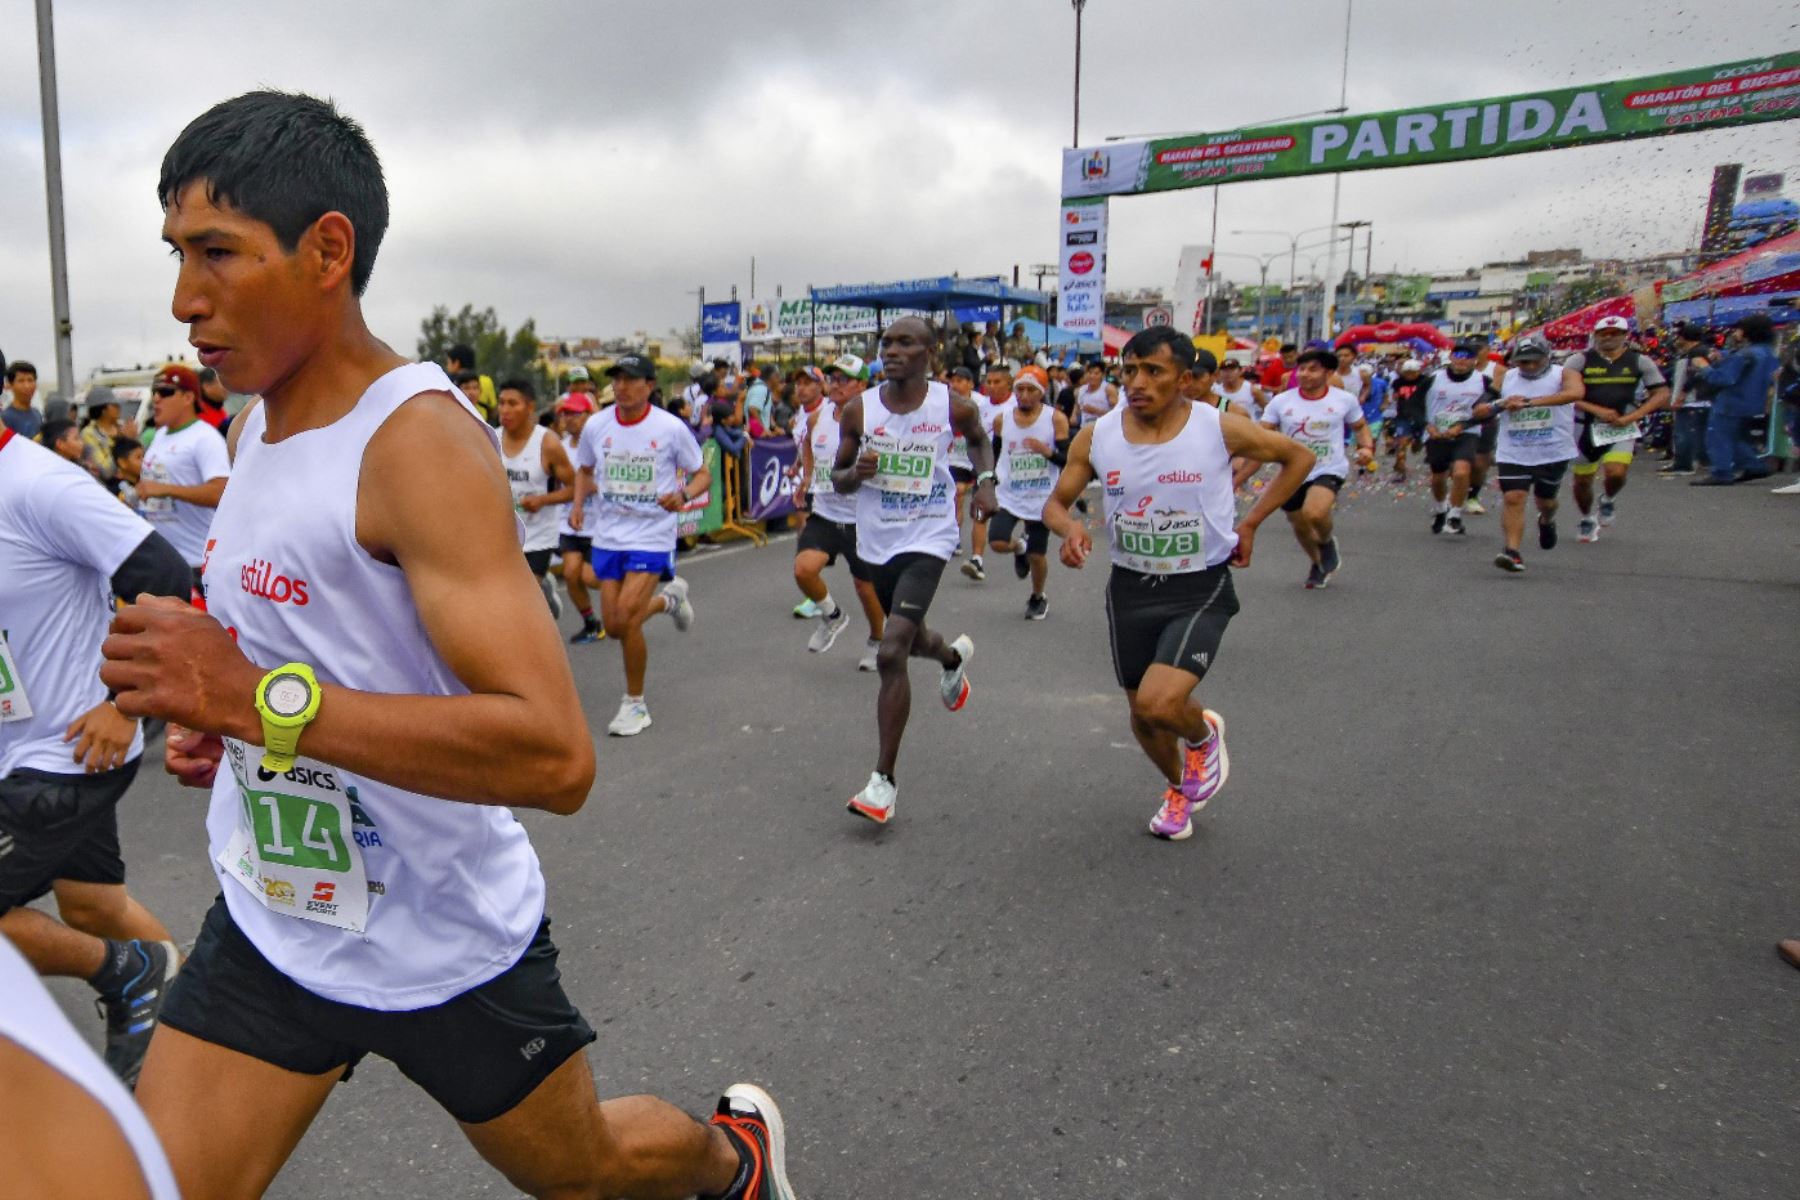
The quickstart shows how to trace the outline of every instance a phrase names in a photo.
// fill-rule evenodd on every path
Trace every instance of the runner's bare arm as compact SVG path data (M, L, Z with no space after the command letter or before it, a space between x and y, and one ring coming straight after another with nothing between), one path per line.
M570 528L578 532L582 530L584 518L584 506L588 497L597 491L593 467L583 466L576 469L571 508L569 515Z
M986 520L997 511L998 505L992 473L995 467L993 444L989 434L984 430L979 411L974 401L952 396L950 410L952 426L966 438L969 457L978 482L975 486L971 506L971 518L976 521Z
M227 484L227 477L220 476L195 485L180 485L145 479L139 482L138 491L141 498L168 498L188 503L199 507L216 508Z
M867 478L873 478L878 460L873 452L863 453L863 407L859 396L844 404L839 422L840 438L832 476L833 489L840 493L854 493Z
M540 497L527 497L527 502L536 498L536 505L528 507L528 511L536 512L547 506L566 503L574 498L574 469L565 447L557 437L550 435L542 440L542 463L546 473L557 486Z
M1062 539L1060 558L1065 565L1079 569L1091 552L1092 542L1084 523L1074 518L1069 509L1096 476L1089 456L1094 428L1088 425L1077 432L1068 450L1067 461L1061 471L1055 488L1045 503L1042 519L1048 529Z
M366 448L358 493L358 541L372 556L402 569L428 638L469 694L457 696L382 695L325 685L319 714L300 737L301 754L397 787L455 801L539 808L566 814L581 808L594 777L594 753L566 656L519 549L508 488L498 457L480 426L446 394L424 393L401 407L381 427ZM127 716L158 716L191 729L261 745L262 735L252 696L262 674L279 663L251 663L216 619L162 598L122 609L104 646L102 676ZM440 519L445 510L459 514L454 523ZM495 613L518 617L496 622Z
M1669 387L1665 384L1648 389L1645 401L1642 405L1624 415L1618 424L1632 423L1645 416L1668 407L1671 394Z

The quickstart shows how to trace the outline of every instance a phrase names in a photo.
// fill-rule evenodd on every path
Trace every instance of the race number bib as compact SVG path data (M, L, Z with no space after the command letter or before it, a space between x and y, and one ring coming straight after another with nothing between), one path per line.
M635 454L627 452L608 453L605 461L603 495L609 500L630 503L642 503L656 500L656 466L655 455L651 453Z
M175 500L168 496L159 496L145 499L140 496L138 507L141 514L148 519L153 521L173 516ZM150 480L162 484L171 483L171 478L166 468L160 463L148 469L145 473Z
M0 634L0 723L24 720L34 715L17 662L5 637Z
M937 442L933 437L913 438L889 436L876 436L868 439L867 447L878 455L877 470L870 483L879 490L906 495L927 495L932 491Z
M215 860L240 885L271 912L357 932L364 930L368 908L368 886L361 850L354 839L352 810L336 769L301 757L291 770L276 776L260 767L261 750L232 739L225 739L226 752L240 798L236 829Z
M1536 436L1546 433L1551 429L1554 415L1551 407L1526 407L1518 410L1510 414L1510 429L1515 435Z
M827 492L833 490L832 478L833 463L815 458L810 490L815 493Z
M1044 456L1030 451L1013 452L1009 451L1009 477L1013 485L1032 490L1048 487L1050 479L1050 464Z
M972 462L969 456L967 438L958 434L953 440L948 455L948 463L953 467L972 468Z
M1637 423L1633 422L1622 425L1614 425L1596 419L1590 426L1591 441L1598 447L1610 445L1634 439L1640 434Z
M1116 565L1147 574L1164 574L1203 570L1206 564L1204 521L1202 515L1179 512L1163 512L1140 515L1119 512L1114 519L1114 560Z

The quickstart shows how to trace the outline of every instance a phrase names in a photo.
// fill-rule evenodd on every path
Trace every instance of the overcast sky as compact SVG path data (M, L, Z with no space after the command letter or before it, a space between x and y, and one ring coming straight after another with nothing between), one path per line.
M61 0L57 35L76 370L151 359L185 348L167 305L175 267L160 242L155 183L162 152L186 123L216 101L260 85L327 94L366 126L386 166L393 218L365 303L373 328L406 354L433 303L493 305L508 326L534 316L542 333L607 335L693 323L693 288L748 293L750 256L757 257L757 292L943 273L987 274L1054 260L1060 150L1069 140L1073 16L1067 0L662 0L628 3L516 0L258 0L253 4ZM1346 175L1341 218L1373 220L1375 268L1446 269L1564 244L1596 254L1652 253L1691 242L1716 161L1787 172L1800 192L1800 124L1780 124L1492 161ZM1511 0L1509 4L1356 0L1347 104L1355 113L1707 65L1800 46L1800 8L1773 0ZM1344 0L1264 0L1253 6L1182 0L1090 0L1084 24L1082 140L1153 131L1223 129L1330 107L1337 101ZM32 0L0 0L0 348L53 370L51 307ZM1209 240L1211 191L1114 200L1109 284L1119 288L1172 284L1179 245ZM1233 185L1219 191L1220 251L1269 252L1278 239L1228 235L1236 227L1299 230L1329 221L1331 182L1323 178ZM1255 279L1255 264L1221 257L1226 275Z

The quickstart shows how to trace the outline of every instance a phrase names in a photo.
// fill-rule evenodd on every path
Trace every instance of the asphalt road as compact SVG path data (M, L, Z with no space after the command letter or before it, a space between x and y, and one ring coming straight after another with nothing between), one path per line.
M1243 605L1201 696L1229 720L1232 779L1186 843L1160 843L1144 831L1161 789L1130 739L1105 645L1101 570L1052 571L1048 622L1021 620L1025 591L1002 562L983 587L948 573L929 620L976 639L971 703L952 716L919 664L896 823L880 831L843 811L874 758L874 678L855 672L856 627L826 656L805 654L806 625L791 619L790 542L689 560L699 621L690 635L654 628L649 693L655 726L629 743L603 737L622 685L615 648L572 648L601 767L593 798L575 818L525 816L545 865L566 984L601 1036L589 1055L605 1095L651 1090L699 1113L734 1079L759 1080L783 1102L794 1180L803 1197L1792 1197L1800 1162L1800 974L1777 960L1771 943L1800 932L1800 748L1800 501L1756 487L1699 491L1651 478L1643 463L1601 542L1580 546L1565 514L1562 545L1515 578L1493 568L1498 516L1471 518L1468 538L1430 537L1420 494L1350 488L1339 525L1346 565L1327 592L1303 591L1304 559L1277 517L1237 581ZM510 1196L437 1109L386 1064L371 1060L337 1093L270 1195L341 1200ZM189 941L217 886L205 860L200 801L148 770L123 809L133 890ZM99 1038L84 988L58 983L72 1018Z

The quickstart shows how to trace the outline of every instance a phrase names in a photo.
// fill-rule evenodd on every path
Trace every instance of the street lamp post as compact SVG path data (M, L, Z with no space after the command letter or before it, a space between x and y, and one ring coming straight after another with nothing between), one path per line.
M1080 145L1079 129L1080 113L1080 83L1082 16L1087 0L1071 0L1075 16L1074 71L1073 94L1073 128L1071 145L1076 147Z
M51 259L57 386L56 397L66 403L72 403L75 396L72 353L72 326L68 287L59 122L52 5L51 0L37 0L36 7L42 125L43 129L49 241Z
M1335 225L1324 225L1307 229L1291 234L1285 231L1280 231L1261 229L1235 229L1230 232L1234 235L1263 235L1287 238L1290 242L1290 277L1289 284L1290 304L1296 277L1297 257L1300 239L1308 234L1324 231L1335 231ZM1299 341L1297 322L1289 321L1294 335L1288 340Z

